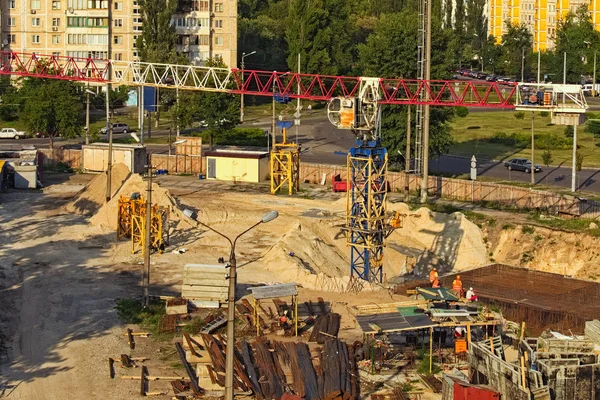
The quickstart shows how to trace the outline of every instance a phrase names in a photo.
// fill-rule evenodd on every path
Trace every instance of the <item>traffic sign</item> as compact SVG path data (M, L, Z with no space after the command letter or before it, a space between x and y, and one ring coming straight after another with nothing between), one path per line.
M296 118L300 118L301 116L300 112L299 110L295 112L294 117Z
M298 126L300 125L300 119L295 119L294 122L295 125Z

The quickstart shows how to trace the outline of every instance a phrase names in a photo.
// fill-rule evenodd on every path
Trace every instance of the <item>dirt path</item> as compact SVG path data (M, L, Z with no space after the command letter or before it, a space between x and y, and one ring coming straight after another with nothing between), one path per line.
M89 227L84 218L70 214L62 214L57 210L62 201L61 194L16 193L1 195L0 212L0 269L2 273L0 305L0 329L5 337L13 337L6 343L7 351L0 365L0 394L15 399L122 398L126 395L119 386L105 384L106 357L127 351L126 342L118 339L122 329L113 309L115 298L131 295L131 289L138 281L130 266L122 265L112 266L110 257L104 259L111 251L113 237Z

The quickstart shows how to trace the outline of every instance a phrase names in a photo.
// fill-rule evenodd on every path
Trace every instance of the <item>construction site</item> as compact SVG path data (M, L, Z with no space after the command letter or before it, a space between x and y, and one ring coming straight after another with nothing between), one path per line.
M600 369L600 285L597 273L600 243L590 231L565 231L533 224L526 214L476 206L474 194L458 206L433 195L428 169L430 107L465 107L550 113L553 124L573 127L575 136L588 108L580 85L481 82L430 80L432 1L420 1L417 79L339 76L64 57L0 51L0 75L67 80L102 86L133 86L269 97L274 105L268 148L203 148L199 139L183 139L194 150L180 155L202 169L190 177L171 172L171 137L166 166L142 144L113 145L111 118L107 111L107 144L81 146L81 173L44 173L37 152L1 151L0 180L5 188L0 197L0 396L12 399L125 399L139 396L163 399L224 398L279 400L429 399L588 400L600 399L600 384L594 374ZM349 133L355 141L342 171L302 179L301 144L290 140L287 130L300 123L301 100L321 102L332 125ZM382 112L387 105L415 105L416 131L409 134L403 190L391 190L388 149L383 145ZM530 206L547 219L580 218L588 209L571 210L562 197L549 207ZM275 102L287 103L298 100L294 121L276 121ZM518 203L519 199L503 198L504 203ZM419 182L411 187L410 176Z

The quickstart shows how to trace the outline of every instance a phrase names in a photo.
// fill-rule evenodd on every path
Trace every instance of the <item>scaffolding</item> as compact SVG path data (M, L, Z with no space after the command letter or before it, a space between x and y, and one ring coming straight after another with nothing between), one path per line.
M151 216L151 239L150 248L157 251L162 252L169 240L168 224L169 218L169 212L167 208L153 204ZM132 252L134 254L139 250L143 250L146 242L146 211L147 207L145 203L139 207L136 213L132 214L131 226Z
M360 146L350 149L347 168L350 186L347 198L347 219L346 223L347 237L347 242L351 249L351 277L373 282L383 283L383 260L384 240L391 232L393 228L386 220L386 204L388 184L387 177L388 154L386 148L381 147L380 140L376 139L367 141L359 141Z
M117 239L126 238L131 238L132 246L132 253L134 254L139 250L144 248L146 235L146 199L135 192L131 197L121 196L118 201L117 235ZM167 207L153 205L152 210L151 233L151 248L157 251L162 251L169 242L169 211Z
M271 188L271 194L275 194L284 188L287 183L288 189L288 194L291 195L299 190L300 154L298 143L287 143L287 129L283 127L283 141L280 143L274 143L273 148L270 154L270 166Z

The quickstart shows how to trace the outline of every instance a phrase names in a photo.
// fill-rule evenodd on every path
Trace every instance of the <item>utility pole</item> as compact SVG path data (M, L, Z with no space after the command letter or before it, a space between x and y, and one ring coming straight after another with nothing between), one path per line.
M113 156L112 150L113 144L113 132L111 120L110 105L110 94L112 87L110 83L112 76L112 64L108 60L107 73L107 81L109 82L106 86L106 122L108 138L109 143L108 148L107 176L106 191L105 197L107 202L112 198L112 191L111 184ZM112 40L112 0L108 0L108 32L107 59L111 60Z
M594 58L593 73L593 77L592 96L595 97L596 95L596 66L597 56L597 52L595 49L594 54Z
M276 79L276 71L274 71L273 80L273 85L272 90L273 94L272 105L272 130L271 134L272 136L272 140L273 148L276 141L276 131L275 133L276 125L276 103L275 99Z
M535 184L535 168L534 147L534 113L532 110L531 115L531 160L532 164L531 169L531 185Z
M540 79L541 63L541 52L538 47L538 55L537 72L537 81L538 85L540 83Z
M144 103L145 99L144 98L144 86L140 86L140 103L139 107L141 107L140 112L140 141L143 146L144 143L144 120L145 116Z
M151 231L152 209L152 174L151 155L147 154L147 190L147 197L145 219L146 217L145 226L146 224L145 234L144 259L143 284L143 297L144 307L149 307L150 266L151 238L152 238Z
M241 76L242 82L242 87L244 83L245 58L252 55L256 53L256 50L251 52L247 54L242 52L241 62L242 78ZM244 93L243 90L241 94L240 113L240 122L243 123L244 121Z
M88 89L86 89L86 125L85 129L86 133L85 140L85 144L88 145L89 143L89 121L90 105L90 101L89 86L88 84Z
M411 137L411 108L410 104L406 107L408 108L407 115L407 131L406 135L405 166L405 201L407 202L410 197L410 175L409 177L410 169Z
M428 195L428 169L429 147L430 108L429 104L424 104L423 143L422 148L423 153L422 157L423 163L422 169L423 173L421 184L421 203L426 203ZM431 29L432 7L432 0L425 0L427 4L426 9L426 26L425 49L425 64L424 79L428 81L430 80L431 61ZM427 90L425 96L425 101L429 101L429 93Z
M176 120L176 137L179 138L180 134L179 115L179 105L180 107L179 98L179 89L180 88L176 87L176 107L177 111Z
M297 90L298 97L297 100L297 114L300 115L301 102L300 97L300 79L298 79ZM298 74L300 74L301 66L301 56L298 52L297 63ZM296 124L296 120L295 123L296 145L298 142L299 124ZM299 119L300 118L294 118L297 119L299 123Z
M577 189L576 180L576 174L577 176L576 167L577 145L577 124L574 124L573 128L574 128L573 142L572 159L572 179L571 190L574 194L575 193Z

